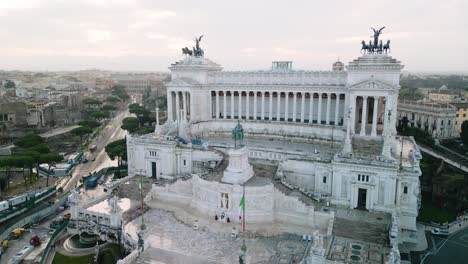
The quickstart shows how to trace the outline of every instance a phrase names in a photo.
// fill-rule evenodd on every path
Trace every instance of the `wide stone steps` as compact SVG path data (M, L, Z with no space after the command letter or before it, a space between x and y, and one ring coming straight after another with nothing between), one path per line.
M389 227L384 224L372 223L361 221L350 220L342 218L336 217L333 228L333 235L347 238L359 240L367 242L375 243L383 245L389 245Z
M352 145L353 151L356 155L365 156L376 156L381 155L382 150L383 146L383 142L380 140L370 140L360 139L355 137L352 141Z

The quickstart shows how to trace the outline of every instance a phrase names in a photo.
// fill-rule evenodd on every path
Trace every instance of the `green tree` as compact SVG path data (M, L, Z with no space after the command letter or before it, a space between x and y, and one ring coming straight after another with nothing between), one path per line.
M93 98L87 98L83 100L82 103L89 106L90 105L101 105L102 103L101 101Z
M106 99L107 102L112 103L117 103L121 101L118 97L114 96L108 96Z
M119 168L122 164L122 160L127 160L127 151L126 140L125 138L123 139L114 141L109 143L105 148L105 150L110 159L113 160L117 159L118 165ZM117 170L117 178L119 178L120 174L119 170Z
M127 117L122 120L122 124L121 128L128 131L129 133L133 133L137 131L138 130L140 126L140 122L138 118L134 117Z
M150 115L151 112L144 107L136 103L134 103L129 105L129 112L135 114L139 120L141 126L147 122L149 122L150 118L149 119Z
M79 125L84 127L88 127L92 129L99 127L101 124L101 123L95 120L83 120L78 123Z
M115 111L117 108L115 106L111 105L105 105L101 107L100 110L103 111Z
M29 148L45 142L45 139L35 134L31 134L22 137L15 140L14 143L17 147L25 148Z
M116 84L112 88L112 95L119 98L123 101L127 101L130 97L127 93L125 89L125 86Z
M4 88L8 89L11 88L15 88L16 86L15 82L14 82L10 80L5 80L4 84Z
M63 156L59 154L53 153L49 153L47 154L42 154L40 157L40 159L41 163L45 163L48 165L47 178L46 182L46 186L48 186L50 173L52 165L56 165L54 164L63 160Z
M100 120L111 117L110 116L110 113L106 111L96 110L92 109L94 110L89 110L88 113L91 117L97 120Z
M91 128L82 126L79 126L70 131L72 134L80 137L80 146L84 145L83 144L83 137L88 134L92 133L94 131Z
M462 123L461 127L461 131L460 135L463 143L465 146L468 146L468 121L466 120Z

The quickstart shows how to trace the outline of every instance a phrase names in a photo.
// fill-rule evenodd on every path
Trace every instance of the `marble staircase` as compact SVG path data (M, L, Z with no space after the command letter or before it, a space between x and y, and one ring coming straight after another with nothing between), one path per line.
M389 245L389 229L388 225L379 223L370 223L367 221L359 221L336 217L334 222L333 235L367 242L374 243L382 245Z
M354 137L352 141L352 149L355 156L362 157L369 157L369 158L381 155L383 146L383 141L381 140L367 139L356 137Z

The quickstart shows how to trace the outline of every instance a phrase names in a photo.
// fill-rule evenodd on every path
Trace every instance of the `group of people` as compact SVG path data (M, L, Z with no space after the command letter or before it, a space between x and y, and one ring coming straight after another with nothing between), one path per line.
M229 223L231 222L229 217L226 217L224 212L222 212L220 217L218 217L217 213L215 216L215 221L221 220L225 220L223 219L226 218L226 222Z

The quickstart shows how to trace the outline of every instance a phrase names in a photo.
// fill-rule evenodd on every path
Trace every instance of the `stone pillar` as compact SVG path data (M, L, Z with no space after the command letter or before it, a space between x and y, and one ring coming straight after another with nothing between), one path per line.
M318 114L317 123L320 124L321 124L321 118L322 102L322 93L318 93L319 97L318 106Z
M226 119L227 117L227 92L225 91L223 91L223 119Z
M190 104L189 108L190 106L190 121L195 121L196 117L195 109L195 105L192 99L192 93L187 93L189 97L187 98L189 98L188 103ZM211 106L211 102L210 100L210 104Z
M363 96L362 114L361 117L361 125L360 136L364 136L366 135L366 131L367 115L367 96Z
M270 91L269 94L269 119L271 122L273 114L272 111L273 113L273 106L272 108L273 102L273 92Z
M242 91L239 91L238 107L238 119L242 119Z
M288 104L289 98L289 94L287 91L285 94L285 101L286 99L285 104L285 122L288 122L288 113L289 109L287 108L289 108Z
M305 113L305 93L303 93L305 92L301 93L301 123L304 123Z
M173 121L173 114L172 97L172 91L168 90L167 93L167 109L168 121Z
M327 93L327 98L326 115L326 124L329 125L330 123L330 116L331 100L331 93Z
M376 96L372 97L374 98L373 115L372 120L372 125L371 136L375 137L377 134L376 130L377 126L378 104L378 97Z
M281 100L281 92L277 92L277 110L276 108L277 121L280 121L280 117L281 111L280 112L281 106L280 102Z
M254 91L254 106L253 115L253 119L256 120L257 118L257 91Z
M216 115L216 119L219 119L220 113L220 108L219 95L219 91L216 91L216 109L215 113Z
M246 94L246 120L249 120L249 99L250 95L249 93L251 92L247 91Z
M313 124L313 116L314 100L314 93L311 93L309 94L310 98L310 102L309 106L310 104L309 113L309 123Z
M182 117L184 121L187 121L187 103L186 92L184 91L182 92L183 108L183 115ZM211 93L210 96L211 98Z
M348 118L348 122L350 123L350 134L353 135L355 134L356 118L357 99L357 97L355 96L350 96L349 101L351 112L351 113Z
M340 99L340 95L341 94L337 93L334 95L336 96L335 103L335 112L334 125L337 126L339 122L339 109Z
M176 91L176 120L179 121L180 119L180 110L179 95L179 91Z
M264 120L265 114L265 92L262 91L261 94L261 120Z
M231 103L231 119L234 119L235 112L234 111L234 91L231 91L231 101L230 99Z
M297 106L297 92L294 92L293 99L293 117L292 115L293 122L296 122L296 118Z

